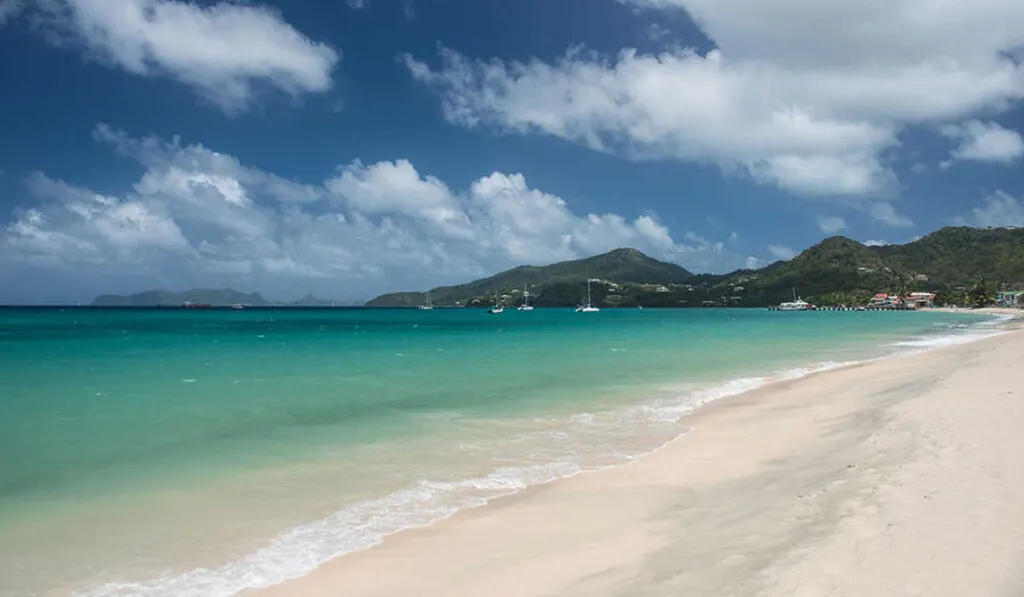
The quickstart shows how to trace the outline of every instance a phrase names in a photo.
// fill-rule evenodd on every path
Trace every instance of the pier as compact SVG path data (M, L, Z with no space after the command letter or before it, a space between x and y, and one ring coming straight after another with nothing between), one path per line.
M869 306L859 307L837 306L827 306L825 307L815 307L805 310L810 311L910 311L917 310L913 307L901 306ZM772 306L768 307L768 311L780 311L779 306Z

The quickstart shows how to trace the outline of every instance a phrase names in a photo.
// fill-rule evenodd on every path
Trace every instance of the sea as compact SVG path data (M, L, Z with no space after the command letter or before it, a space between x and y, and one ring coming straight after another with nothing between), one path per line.
M689 415L702 406L770 383L860 362L999 334L1001 323L988 315L938 312L777 312L749 309L609 309L583 314L565 308L489 314L483 310L299 309L193 310L169 309L0 309L0 596L224 597L305 575L326 561L377 545L388 535L434 523L460 511L539 484L628 463L673 441L686 442Z

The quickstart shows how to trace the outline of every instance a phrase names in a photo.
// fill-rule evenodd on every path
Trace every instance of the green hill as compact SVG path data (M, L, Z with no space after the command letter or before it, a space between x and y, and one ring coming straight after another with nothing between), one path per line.
M681 284L693 277L692 273L677 265L656 260L635 249L623 248L593 257L543 266L522 266L482 279L461 285L435 288L429 292L436 305L465 305L490 303L496 294L519 298L525 285L529 285L531 293L536 294L535 301L539 306L550 305L576 304L585 293L587 277L633 286L645 284L654 285ZM426 292L401 292L382 295L368 302L367 306L411 306L420 304L425 300ZM598 283L592 290L601 297L612 294L612 288Z
M988 229L946 228L907 244L870 247L841 236L828 238L786 262L778 262L760 270L735 273L712 278L712 293L721 302L729 287L741 283L745 285L741 300L731 303L746 306L772 305L792 298L794 290L807 300L820 304L859 304L877 292L903 292L915 290L946 292L973 286L984 279L991 288L1014 287L1024 283L1024 230L1010 228Z
M891 267L928 276L930 285L945 290L960 286L970 286L982 278L994 283L1012 285L1024 281L1024 228L989 228L949 227L937 231L909 244L880 247L875 250Z
M520 300L522 286L529 283L534 303L540 306L568 306L577 304L586 291L587 276L615 284L593 284L594 302L604 306L769 306L792 298L794 292L817 304L856 304L866 301L873 293L918 290L945 292L974 285L983 279L993 288L1024 286L1024 228L983 229L952 226L903 245L869 247L843 236L829 237L788 261L776 262L757 270L740 270L723 275L707 274L694 275L678 266L653 259L634 249L620 249L595 257L541 267L523 266L463 285L432 289L430 293L435 305L488 305L496 294L504 295L506 305ZM366 304L370 306L411 306L423 303L426 293L405 292L383 295Z
M748 285L747 291L744 295L744 302L759 305L769 305L792 299L794 290L805 298L818 300L831 293L857 292L873 294L875 290L885 288L898 280L900 273L893 270L874 249L842 236L828 238L786 262L779 262L756 273L757 279ZM847 302L862 302L858 299Z

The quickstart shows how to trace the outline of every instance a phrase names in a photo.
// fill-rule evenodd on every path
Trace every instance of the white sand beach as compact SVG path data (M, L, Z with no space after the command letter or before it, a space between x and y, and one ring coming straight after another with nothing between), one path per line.
M920 354L893 358L777 384L715 404L682 421L695 430L659 452L628 466L556 482L459 514L438 525L389 537L381 546L330 562L306 577L248 595L263 597L401 597L663 596L904 596L1024 595L1024 331L1012 331L997 337Z

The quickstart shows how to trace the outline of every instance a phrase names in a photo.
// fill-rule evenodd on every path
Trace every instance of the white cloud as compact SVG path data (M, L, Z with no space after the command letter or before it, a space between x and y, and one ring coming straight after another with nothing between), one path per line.
M324 92L332 87L331 73L340 55L328 45L311 40L282 19L279 13L270 8L228 1L207 5L171 0L37 0L34 5L52 27L59 42L72 41L82 46L90 56L138 75L166 75L192 87L224 110L233 112L245 109L253 100L257 87L271 87L292 95L308 92Z
M745 261L744 267L747 269L759 269L767 265L767 261L763 259L752 256L748 256Z
M846 229L846 224L843 218L836 216L827 216L819 215L816 219L819 229L826 234L836 234Z
M890 243L884 240L865 240L862 244L869 247L875 247L886 246Z
M908 227L913 226L913 220L909 217L896 211L893 205L889 203L879 202L870 205L869 212L873 220L886 226L893 227Z
M770 245L768 248L769 253L779 260L787 260L791 259L797 255L796 251L789 247L780 245Z
M22 0L0 0L0 28L5 24L7 20L15 16L22 8Z
M349 7L355 10L363 10L367 8L369 4L369 0L345 0Z
M956 218L954 222L958 225L985 227L1024 227L1024 202L1002 191L997 191L986 198L983 206L973 209L969 216Z
M314 202L323 198L327 192L322 185L302 184L243 165L234 157L208 149L200 144L182 146L177 137L168 142L155 137L136 139L101 123L93 130L93 137L97 140L112 146L121 154L139 161L152 172L170 173L177 172L201 172L204 177L212 177L234 183L258 200L265 198L288 203L301 203Z
M495 172L474 181L464 190L454 190L438 178L421 173L407 160L366 164L357 161L341 167L327 179L315 185L302 184L241 164L237 159L199 145L183 145L178 139L134 138L100 124L93 135L104 144L144 165L141 177L119 194L101 194L37 173L28 180L32 201L25 202L0 234L0 263L8 276L15 270L45 272L54 287L67 288L72 277L85 277L82 292L133 291L155 285L176 288L204 285L234 285L288 295L314 291L336 298L362 298L383 291L465 281L523 263L540 264L586 256L627 245L698 271L735 269L744 258L726 251L725 245L686 231L677 239L653 214L630 218L617 214L579 213L558 196L530 187L524 175Z
M1004 128L997 123L973 120L961 125L948 125L940 129L943 135L960 143L950 154L954 159L1008 164L1020 159L1024 154L1024 140L1018 132Z
M912 165L910 169L912 173L917 174L923 174L927 172L929 168L927 164L922 162L917 162Z
M10 249L29 260L44 264L59 261L66 255L74 255L76 261L102 265L107 258L114 257L125 263L136 263L154 249L177 255L189 252L188 244L176 223L159 207L138 199L122 199L99 194L55 180L37 172L30 176L28 184L34 195L47 203L40 207L22 210L20 217L9 224L3 236Z
M883 194L897 188L896 178L882 152L899 147L898 135L906 126L957 121L984 110L1001 110L1024 97L1024 75L1006 51L1024 44L1024 4L1016 0L981 0L977 3L951 3L946 0L907 0L886 3L827 0L809 3L802 0L633 0L633 5L664 10L685 10L717 48L703 55L692 49L674 49L652 56L629 49L610 59L573 48L560 61L517 63L471 60L449 49L441 52L442 65L436 69L407 55L404 60L413 77L439 92L446 119L464 127L491 127L511 133L544 133L599 150L638 158L717 163L728 170L802 194L831 196Z

